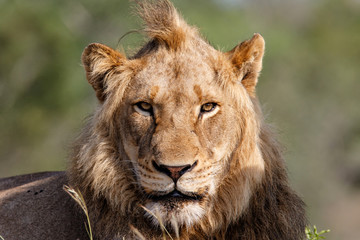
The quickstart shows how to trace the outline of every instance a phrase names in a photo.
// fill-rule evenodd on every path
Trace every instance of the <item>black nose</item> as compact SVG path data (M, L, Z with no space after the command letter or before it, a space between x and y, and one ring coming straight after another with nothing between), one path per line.
M179 178L184 174L189 171L190 171L197 165L197 161L195 161L192 165L188 164L188 165L177 166L173 166L163 165L164 164L158 165L155 161L151 162L153 163L154 168L160 172L164 173L170 177L176 183Z

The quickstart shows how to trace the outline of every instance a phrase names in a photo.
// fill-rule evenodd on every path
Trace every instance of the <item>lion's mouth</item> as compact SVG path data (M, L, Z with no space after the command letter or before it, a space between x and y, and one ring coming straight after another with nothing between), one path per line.
M185 194L177 190L173 190L173 191L164 195L158 195L153 194L149 195L149 199L150 199L157 202L162 201L173 201L177 202L192 201L199 201L204 197L201 195L193 193L189 193Z

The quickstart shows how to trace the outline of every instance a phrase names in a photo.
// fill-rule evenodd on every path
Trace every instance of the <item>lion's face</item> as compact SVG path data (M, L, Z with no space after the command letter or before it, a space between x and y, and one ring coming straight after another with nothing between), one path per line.
M137 1L138 12L146 23L144 29L150 40L133 56L128 58L123 54L104 45L95 43L85 48L82 58L88 81L94 89L100 105L84 129L75 147L69 171L70 183L82 192L89 207L90 219L97 225L98 238L109 239L125 236L134 236L135 232L145 233L145 238L154 239L159 236L162 224L178 232L181 239L197 239L210 238L223 239L227 237L248 238L270 238L290 239L284 235L293 237L297 235L289 232L293 225L292 212L302 210L301 203L288 188L279 150L264 123L254 90L261 70L265 40L258 34L227 52L219 52L201 37L197 29L186 24L168 0L150 1ZM264 233L260 221L266 225ZM280 228L272 228L274 221ZM275 208L274 218L269 213Z
M122 141L126 153L132 162L137 179L137 183L144 194L146 208L159 215L167 222L175 220L181 225L190 225L203 216L209 206L211 196L215 194L219 183L227 171L226 167L229 155L238 141L237 127L240 120L234 105L231 99L215 80L216 76L214 68L205 56L189 54L179 58L176 54L170 55L163 50L146 59L144 67L133 79L124 95L125 100L121 106L120 125L123 130Z
M160 218L166 224L172 224L190 226L217 211L219 204L226 203L238 206L233 215L239 215L249 198L249 188L252 176L251 170L258 164L262 169L263 163L256 144L257 124L251 99L261 66L264 44L262 37L257 35L226 53L219 52L197 36L197 32L191 32L193 37L172 50L168 44L150 42L137 56L128 59L120 53L100 44L93 44L86 48L83 54L83 60L88 80L95 90L101 105L95 117L96 128L94 134L97 138L87 155L96 152L96 157L90 156L93 164L87 164L85 154L80 162L92 172L92 188L100 194L104 194L112 205L124 209L133 204L133 199L137 198L136 205L142 205ZM229 201L223 198L232 192L228 188L236 185L238 190L237 197ZM135 196L121 196L125 190ZM247 174L243 169L251 169ZM236 173L236 182L232 177ZM128 172L129 164L132 171ZM115 142L117 150L113 149Z

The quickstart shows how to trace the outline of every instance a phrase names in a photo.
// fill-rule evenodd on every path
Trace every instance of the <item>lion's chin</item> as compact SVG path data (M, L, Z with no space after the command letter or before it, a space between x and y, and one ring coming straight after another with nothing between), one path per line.
M146 214L151 220L154 225L157 226L161 225L159 221L166 226L170 226L174 229L183 226L189 227L200 221L200 220L205 214L205 210L201 205L201 201L197 200L187 199L170 198L166 200L154 201L148 202L145 206L148 212Z

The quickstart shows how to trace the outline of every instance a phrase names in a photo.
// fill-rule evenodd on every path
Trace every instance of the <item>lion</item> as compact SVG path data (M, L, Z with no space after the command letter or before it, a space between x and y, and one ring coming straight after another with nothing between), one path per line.
M145 22L144 31L149 39L134 56L128 57L122 53L99 43L89 44L81 55L87 79L93 88L100 103L94 114L90 117L74 145L66 172L50 172L7 178L0 181L0 233L6 240L19 239L88 239L84 223L86 219L81 209L63 190L63 185L69 185L83 195L88 211L94 239L161 239L165 238L192 239L303 240L306 220L303 202L290 187L281 150L269 126L265 122L256 94L256 87L261 69L265 43L261 35L257 34L226 52L221 52L212 47L201 35L195 27L188 25L168 0L137 1L137 11Z

